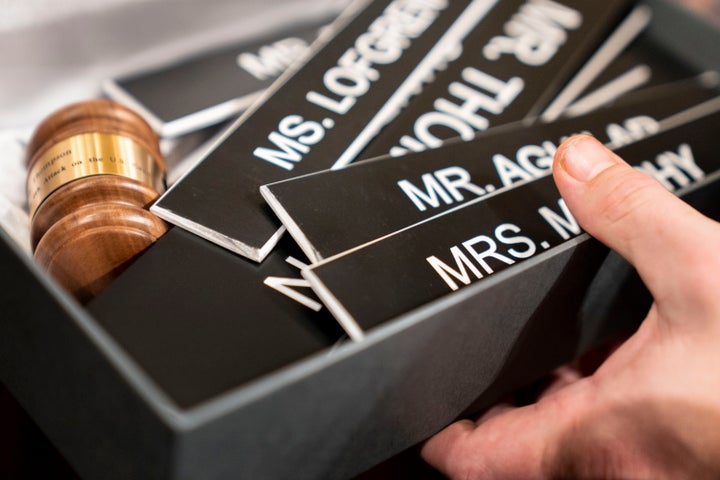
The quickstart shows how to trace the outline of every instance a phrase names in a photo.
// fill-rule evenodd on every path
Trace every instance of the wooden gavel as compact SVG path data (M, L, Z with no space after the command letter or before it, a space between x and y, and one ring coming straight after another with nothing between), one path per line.
M52 114L39 125L29 143L27 151L28 182L28 201L31 218L31 241L36 261L81 302L85 303L98 293L142 252L167 231L167 225L146 209L164 189L165 166L159 149L158 138L148 124L139 116L122 105L106 100L92 100L71 105Z

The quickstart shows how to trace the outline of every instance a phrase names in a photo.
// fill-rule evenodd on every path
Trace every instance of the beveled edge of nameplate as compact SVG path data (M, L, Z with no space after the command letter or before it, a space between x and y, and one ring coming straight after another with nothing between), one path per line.
M433 216L379 238L331 256L318 263L301 270L302 275L309 282L312 289L340 324L352 340L359 341L364 338L365 332L350 313L332 293L313 270L326 264L376 243L439 217L442 217L460 209L479 203L505 192L509 192L523 185L535 182L552 175L551 171L539 177L518 183L512 186L499 189L485 197L479 197ZM720 110L720 95L697 105L683 110L660 121L660 130L654 135L643 140L647 140L664 132L699 120ZM720 180L720 168L703 179L673 193L680 198L693 191L716 181ZM569 244L575 245L579 238L589 237L588 233L584 232L579 236L561 243L522 263L521 265L544 258L552 252ZM497 274L501 275L507 271L516 270L520 266L508 268ZM446 295L453 295L457 292L451 292ZM632 145L637 142L632 142L627 145ZM489 281L486 279L481 282Z
M278 242L285 228L277 231L260 247L255 247L217 232L161 206L166 198L173 196L187 178L210 157L212 153L222 144L267 101L280 91L287 82L308 61L314 57L346 26L367 7L371 4L373 0L352 0L335 19L332 23L324 28L306 51L267 88L263 91L255 101L233 121L223 129L220 134L202 147L198 162L191 168L186 171L158 198L150 209L154 213L165 220L221 246L257 262L261 262Z
M648 81L652 74L652 70L647 64L638 64L623 73L580 98L567 107L563 113L563 117L568 118L589 114L601 107L640 87ZM699 87L711 90L720 91L720 71L706 70L694 76L643 88L640 92L648 93L657 90L663 90L674 85L682 86L688 82L696 82Z
M426 307L440 304L451 296L464 298L462 302L477 294L476 289L484 290L484 287L476 287L480 284L490 286L504 281L508 278L535 266L558 254L570 248L574 248L583 243L595 238L583 231L580 235L563 242L519 264L511 267L454 292L450 292L425 304L417 306L407 312L387 320L369 330L363 330L349 312L313 271L310 266L301 270L302 275L309 283L313 290L353 341L358 342L364 340L365 336L378 329L384 328L398 318L412 317L414 312L417 312ZM697 182L687 186L675 192L676 196L681 198L694 191L720 181L720 168Z
M308 281L312 289L322 302L329 310L351 339L356 342L362 341L365 337L365 333L352 316L319 278L308 268L303 268L301 271L302 276Z
M254 247L222 234L199 223L190 220L172 211L159 206L156 204L150 207L151 212L166 221L172 224L226 249L258 263L262 262L277 244L287 228L283 226L279 227L267 241L259 248Z
M652 70L648 65L640 64L631 68L603 85L574 101L562 112L562 117L568 118L572 118L583 115L589 114L605 105L609 104L613 101L648 83L652 76Z
M216 112L211 115L212 123L206 123L208 119L195 125L189 130L185 129L194 121L196 114L192 114L167 122L161 119L141 102L118 84L116 78L106 78L101 83L101 91L111 98L128 106L139 113L160 136L172 138L215 124L228 119L235 115L240 115L227 129L227 134L212 148L207 151L203 158L207 156L231 134L265 101L273 96L289 78L293 76L302 65L312 58L366 7L374 0L351 0L335 17L330 23L321 28L317 36L310 44L303 54L298 56L268 87L200 111L214 110L221 106L220 113ZM227 115L227 108L235 109ZM180 122L179 126L174 124Z
M718 187L720 187L720 168L711 173L706 175L701 179L697 181L679 189L679 190L673 192L677 197L682 198L687 195L692 193L697 190L707 187L707 186L718 182Z
M595 52L576 74L556 96L552 103L540 114L540 119L547 123L558 119L566 109L611 62L616 59L649 24L652 18L652 9L646 5L638 5L633 9Z
M406 77L375 114L361 130L333 163L331 170L341 169L352 163L360 153L379 132L397 117L410 98L416 95L416 91L426 89L427 78L437 73L438 65L446 61L447 53L457 45L463 43L467 37L499 2L499 0L475 0L470 2L431 47L427 54L407 73Z
M264 90L259 90L240 97L233 98L172 120L167 121L163 120L120 85L116 79L104 79L101 84L102 91L110 98L131 108L142 116L159 136L165 138L175 138L209 126L214 125L242 112L253 104L262 94Z
M340 252L333 254L310 266L309 268L317 268L359 250L399 234L422 224L427 223L478 203L486 201L491 198L513 190L524 185L552 175L552 171L547 171L540 176L522 181L500 188L483 196L460 203L453 207L423 219L377 238ZM671 115L659 121L659 131L652 136L661 134L666 131L700 119L704 117L720 111L720 95ZM608 143L607 147L612 149L612 145Z
M267 185L260 186L260 192L263 198L280 220L283 225L299 246L308 258L312 264L316 264L324 259L314 247L302 230L283 206L282 204L275 196Z
M164 138L175 138L222 122L236 115L241 113L252 105L262 94L263 90L259 90L244 96L231 99L165 123L159 133Z
M659 133L673 129L694 121L698 121L704 117L720 111L720 93L718 96L664 118L659 121Z

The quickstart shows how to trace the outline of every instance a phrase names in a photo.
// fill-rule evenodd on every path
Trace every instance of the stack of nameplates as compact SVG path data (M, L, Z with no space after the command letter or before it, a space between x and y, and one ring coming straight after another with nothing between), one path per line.
M476 0L380 0L354 2L262 96L203 151L202 161L172 186L151 210L175 226L88 307L91 336L111 352L114 379L85 392L105 399L107 410L93 405L93 417L109 434L99 458L83 458L92 440L66 434L67 454L91 478L109 463L136 478L342 478L352 476L429 436L459 416L476 412L587 350L635 329L650 302L630 267L582 231L560 197L549 171L559 142L574 133L591 132L627 160L700 208L717 208L720 165L714 133L720 119L718 32L664 1ZM63 425L46 417L49 431ZM130 80L111 88L132 88Z

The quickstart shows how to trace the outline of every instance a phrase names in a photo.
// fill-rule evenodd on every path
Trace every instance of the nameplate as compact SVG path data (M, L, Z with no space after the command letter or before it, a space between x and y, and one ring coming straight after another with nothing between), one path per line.
M219 123L248 108L272 82L300 57L306 53L317 36L320 28L330 22L331 18L323 18L265 35L261 38L207 51L183 60L135 74L105 81L102 86L104 91L110 98L129 106L142 115L159 135L165 138L176 137Z
M392 118L407 99L435 69L452 46L461 41L498 2L494 0L380 0L354 3L316 43L312 56L301 66L278 79L261 103L244 114L209 150L203 161L172 187L152 208L157 215L250 259L260 261L269 253L283 232L278 221L264 204L258 188L263 184L330 167L355 139L364 135L365 128L370 122L385 123Z
M632 93L612 106L581 117L528 127L521 123L497 128L468 142L451 141L438 148L391 159L384 158L358 163L341 170L329 170L268 185L260 188L264 197L312 262L316 262L424 220L463 203L487 195L521 181L526 181L547 174L557 147L564 137L587 130L616 148L656 132L662 119L716 96L719 91L704 86L701 80L693 79Z
M497 1L389 0L369 3L355 13L340 19L332 39L321 45L303 67L279 81L264 103L246 114L211 150L205 159L151 208L159 216L253 260L262 261L283 232L278 221L265 205L259 192L260 185L350 163L381 130L394 119L412 98L465 48L480 51L505 69L492 77L509 80L507 93L499 92L501 86L478 68L468 78L494 85L501 101L506 103L520 94L528 80L515 74L513 70L517 65L528 66L517 60L520 56L527 62L540 62L539 57L526 58L536 50L543 52L542 61L554 60L553 69L563 72L559 78L567 78L582 62L599 40L600 30L617 21L629 2L617 0L599 7L588 4L580 11L550 0ZM478 32L487 32L487 43L479 43ZM546 44L545 37L551 34L559 38L552 44ZM537 30L528 31L531 25L545 32L541 40ZM489 21L489 15L499 15L502 21ZM560 87L551 83L549 91Z
M303 271L313 288L354 340L362 339L367 331L395 317L476 282L485 281L511 267L532 259L539 261L553 255L553 248L571 242L588 240L560 196L549 171L541 178L522 181L391 235L328 259ZM720 120L720 101L714 100L665 121L656 135L616 151L631 164L653 176L669 190L680 192L717 176L720 165L715 138L712 133ZM489 158L483 162L494 176L493 162ZM701 118L687 123L681 123L699 114ZM678 123L683 125L667 130L663 129ZM523 144L516 144L515 152Z
M504 8L495 10L488 15L488 28L475 30L466 43L458 46L459 57L436 75L431 86L412 99L399 118L380 133L361 154L359 158L371 158L388 154L395 156L437 147L445 140L456 137L468 140L491 127L523 119L531 120L539 116L558 95L572 99L582 91L584 79L589 79L621 53L623 48L646 27L650 18L649 7L643 6L623 20L631 1L614 1L605 3L558 0L526 0L502 3ZM581 67L584 72L581 79L572 79ZM606 48L604 44L612 44L613 48Z

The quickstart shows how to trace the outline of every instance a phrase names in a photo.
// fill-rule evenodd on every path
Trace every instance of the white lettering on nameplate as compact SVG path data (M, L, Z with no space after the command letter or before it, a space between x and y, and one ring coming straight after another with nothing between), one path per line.
M649 161L644 161L636 168L652 176L666 188L671 191L675 191L690 184L698 181L705 177L705 173L695 162L691 147L688 144L684 143L678 146L677 152L667 151L657 155L654 163Z
M519 61L525 64L535 66L543 65L549 61L567 40L566 30L576 29L581 25L583 19L581 13L573 9L550 0L529 0L519 10L504 26L504 35L494 37L483 49L483 54L485 58L492 61L497 60L506 54L514 55Z
M608 147L612 149L616 149L647 137L658 132L660 128L659 122L648 116L641 115L633 117L628 119L621 125L613 123L609 124L606 128L607 137L609 140Z
M462 202L465 198L462 191L470 192L476 196L486 195L486 190L471 182L470 173L462 167L454 166L438 170L432 173L423 174L421 178L423 187L418 187L405 178L397 182L398 186L420 211L425 211L427 207L438 208L441 200L447 205L457 202Z
M299 292L293 288L311 288L310 284L307 280L300 278L280 277L268 276L263 283L273 289L295 301L306 307L318 312L323 308L321 303ZM299 269L305 268L308 266L293 257L287 257L286 262Z
M448 167L429 173L422 174L419 182L408 179L400 179L397 184L409 200L421 211L464 201L467 194L471 194L471 198L482 196L497 190L542 177L551 170L554 156L559 144L572 135L563 135L557 143L550 141L544 141L537 145L531 144L520 147L512 158L500 153L492 155L491 160L501 184L498 188L493 184L481 186L473 183L470 172L461 166ZM609 123L606 127L607 136L610 140L609 146L617 148L650 136L658 131L659 123L648 115L632 116L621 123ZM685 186L687 181L677 169L677 165L685 165L691 180L696 180L697 171L692 168L692 154L682 149L677 154L667 153L659 168L647 163L643 169L656 176L666 186L669 179L673 179L677 185Z
M504 223L494 229L493 236L485 235L479 235L450 248L453 266L449 265L434 255L426 258L428 263L443 280L452 291L459 290L458 282L468 286L475 279L480 279L495 272L488 261L491 260L509 265L515 264L515 259L528 258L536 253L537 247L531 239L522 235L518 235L521 231L520 227L511 223ZM500 246L507 250L503 253L498 252ZM519 249L515 248L516 244L524 248Z
M581 234L581 228L567 206L563 198L558 200L558 205L560 208L560 214L546 206L543 206L537 210L541 216L556 232L563 240L568 240L573 236Z
M433 104L434 110L423 114L414 122L413 136L405 135L399 140L400 146L392 147L389 154L396 157L411 152L417 152L441 146L443 138L459 136L466 141L471 140L477 131L484 131L491 125L487 115L499 115L508 107L524 88L524 81L518 77L512 77L506 82L471 67L466 67L461 74L461 81L452 82L447 89L451 99L443 98L436 99ZM437 131L450 130L450 135L438 135Z
M474 281L493 274L494 270L488 261L499 262L506 265L513 265L517 260L528 258L555 245L560 241L566 241L581 234L583 230L561 197L554 207L541 206L536 210L541 219L549 225L559 238L552 242L545 240L539 242L541 249L537 249L536 242L526 236L520 235L521 227L511 223L504 223L496 228L493 235L479 235L450 248L449 255L452 260L446 261L434 255L426 257L427 262L451 290L458 290L461 285L468 285ZM654 161L644 161L635 168L652 176L672 192L699 181L705 177L705 172L697 165L690 145L682 142L675 151L664 151L655 156ZM438 199L428 195L423 196L415 192L417 196L429 205L433 201L439 203ZM436 195L441 199L445 198L438 191ZM438 189L441 182L436 182Z
M335 124L334 116L345 116L360 98L370 91L372 83L380 80L380 72L374 66L391 64L399 60L404 50L432 24L441 10L448 6L448 0L395 0L383 12L341 57L335 65L323 74L323 87L321 91L311 90L304 96L308 102L326 111L328 116L316 121L306 121L299 115L292 114L280 120L277 131L271 132L267 138L276 148L258 147L254 150L254 156L280 168L290 171L311 151L310 147L323 139L326 129L331 129ZM283 125L288 126L288 121L300 131L307 128L314 132L312 136L298 138L283 131Z
M278 77L282 73L295 61L304 54L307 49L308 45L306 41L295 37L291 37L277 41L272 44L261 47L257 53L244 52L237 56L236 62L238 66L257 79L262 81Z
M421 115L414 123L413 136L405 135L399 140L399 145L391 148L389 154L394 157L441 146L443 138L459 137L467 141L472 139L476 132L487 130L490 126L489 115L500 115L517 97L525 87L525 81L519 77L513 77L505 82L475 68L469 67L463 70L460 80L449 84L448 93L453 99L439 98L433 104L434 110ZM529 0L504 26L504 36L495 36L483 49L484 58L492 61L497 60L504 54L513 54L521 63L532 66L541 66L548 62L567 40L566 30L577 29L582 23L582 15L578 11L550 0ZM450 135L437 135L442 130L450 130Z

